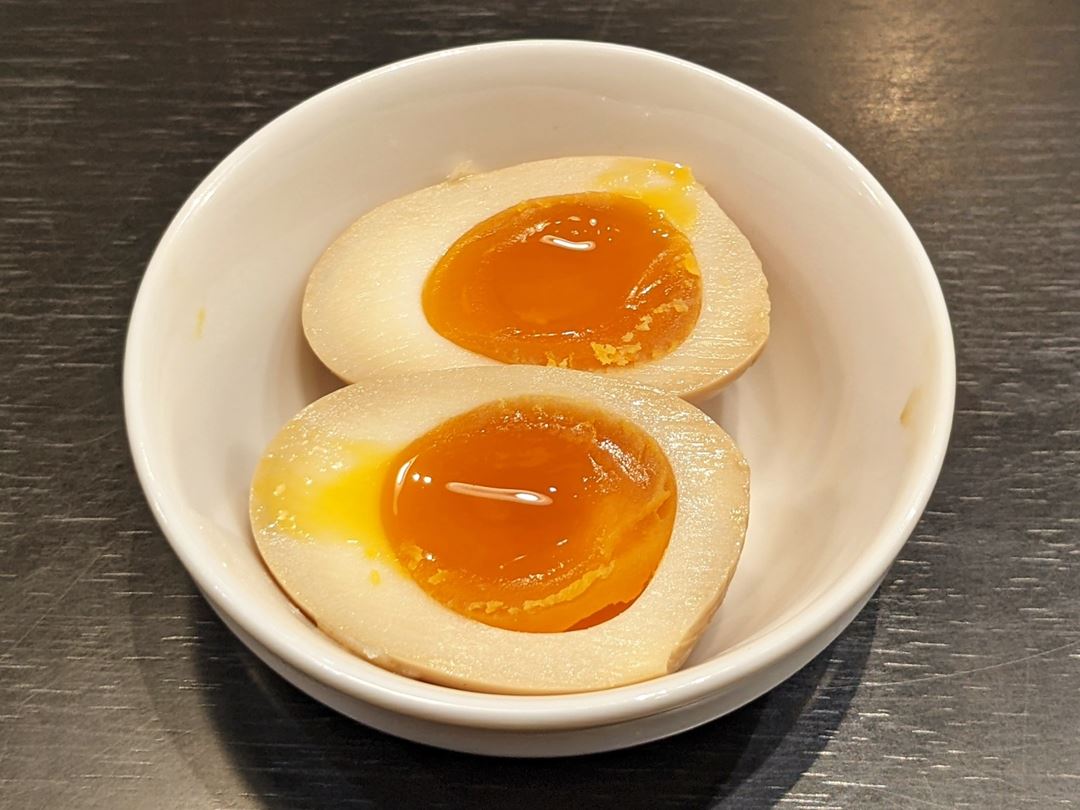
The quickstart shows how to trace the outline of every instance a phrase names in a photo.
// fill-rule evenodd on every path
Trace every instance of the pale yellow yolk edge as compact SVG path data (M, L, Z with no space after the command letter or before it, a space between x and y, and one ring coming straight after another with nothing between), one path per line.
M373 442L311 440L302 428L290 424L274 442L258 466L252 485L252 520L254 528L283 534L300 541L338 542L360 545L368 559L396 565L396 558L382 532L380 513L381 487L395 449ZM373 568L371 580L374 584L380 577Z
M691 193L697 183L690 168L682 164L663 161L650 161L644 165L638 160L628 160L618 164L597 176L597 180L604 190L640 200L653 209L658 211L685 234L696 224L698 211ZM696 273L698 268L687 268L689 272Z

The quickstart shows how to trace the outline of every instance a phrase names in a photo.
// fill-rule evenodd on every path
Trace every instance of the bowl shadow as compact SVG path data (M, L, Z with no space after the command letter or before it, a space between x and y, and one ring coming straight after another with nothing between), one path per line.
M176 658L162 657L158 622L132 605L133 641L149 654L140 661L144 681L165 729L176 728L175 712L203 712L198 724L214 731L218 744L210 747L194 733L169 734L193 773L201 775L211 793L233 792L237 784L246 785L245 799L267 809L358 805L372 808L511 806L518 810L580 804L603 809L734 807L774 807L812 765L843 719L860 682L877 625L876 595L842 635L792 678L736 712L675 737L616 752L547 760L498 759L450 752L402 740L368 728L330 710L283 680L238 642L202 599L187 600L190 632L199 641L191 647L191 674L200 686L199 699L185 707L169 672ZM223 751L233 772L225 784L212 776L223 768Z

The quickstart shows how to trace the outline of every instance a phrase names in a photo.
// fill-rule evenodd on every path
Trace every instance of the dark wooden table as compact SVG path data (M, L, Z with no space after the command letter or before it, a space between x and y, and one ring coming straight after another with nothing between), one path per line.
M1052 807L1080 805L1080 13L1077 2L866 3L547 2L318 4L93 0L79 3L0 1L0 770L0 806L37 808L564 807ZM214 617L161 537L134 478L121 416L121 355L128 313L144 266L169 218L204 174L252 130L321 88L391 60L452 45L528 36L589 38L642 45L689 58L757 87L809 117L843 142L880 178L912 220L937 268L954 319L959 365L958 407L951 451L931 506L876 597L836 643L788 683L735 714L680 737L626 752L562 761L497 761L441 752L384 736L332 714L267 671Z

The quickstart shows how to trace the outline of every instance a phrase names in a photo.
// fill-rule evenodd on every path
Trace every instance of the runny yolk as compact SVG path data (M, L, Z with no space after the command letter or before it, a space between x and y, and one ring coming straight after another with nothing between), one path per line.
M688 206L682 186L675 186L661 195L635 197L623 192L592 192L527 200L484 220L460 237L435 265L424 286L421 303L429 323L442 336L467 349L502 362L551 365L590 370L629 365L658 358L678 347L692 331L701 310L701 280L691 243L659 203L680 214Z
M401 564L427 593L452 610L490 625L517 631L552 632L586 628L616 616L638 597L652 576L668 544L676 510L676 485L670 465L655 441L634 424L557 398L521 398L485 405L443 423L405 448L390 464L382 496L382 520L387 539Z

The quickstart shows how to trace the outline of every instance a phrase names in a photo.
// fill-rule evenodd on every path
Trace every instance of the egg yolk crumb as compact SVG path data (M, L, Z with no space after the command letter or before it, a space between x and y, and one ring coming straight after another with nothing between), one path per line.
M701 311L701 279L691 243L679 226L692 225L694 212L689 195L694 180L684 166L657 163L646 178L613 175L601 184L613 190L529 199L483 220L458 239L435 265L422 290L422 304L427 321L439 334L464 348L502 362L560 366L588 370L626 366L664 356L679 346L691 332Z
M628 421L558 398L527 397L488 404L446 421L404 448L390 463L381 497L382 528L399 562L429 595L458 613L495 627L528 632L556 632L585 628L614 617L637 599L656 570L671 535L677 502L674 472L655 440Z

